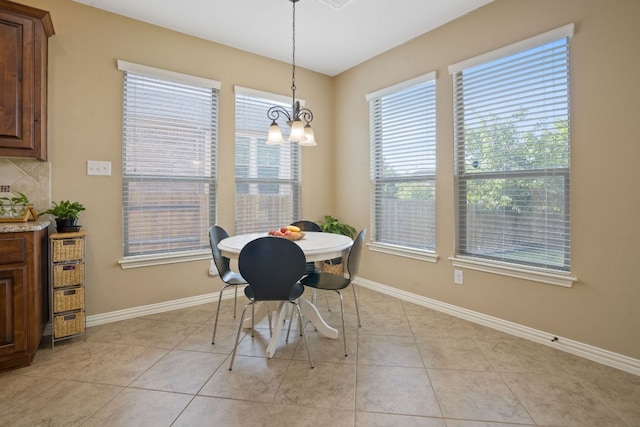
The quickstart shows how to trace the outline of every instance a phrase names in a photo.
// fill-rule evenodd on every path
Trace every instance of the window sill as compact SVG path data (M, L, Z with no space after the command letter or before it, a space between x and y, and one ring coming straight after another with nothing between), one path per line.
M413 249L394 245L385 244L374 242L372 242L367 245L370 250L383 253L415 259L435 263L438 259L437 253L429 251Z
M126 257L119 260L118 261L122 269L126 269L178 263L200 260L212 259L212 255L210 251L191 251L172 254L162 254L139 256Z
M451 257L452 265L458 267L517 278L527 280L549 284L566 287L572 287L574 282L579 279L571 277L569 273L565 273L539 268L518 266L514 264L505 263L462 257Z

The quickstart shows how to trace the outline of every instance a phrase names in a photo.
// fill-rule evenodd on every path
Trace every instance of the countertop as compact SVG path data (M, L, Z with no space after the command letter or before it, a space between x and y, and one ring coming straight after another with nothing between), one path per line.
M39 231L47 228L51 223L51 221L47 219L40 219L36 221L20 222L0 223L0 233L28 232Z

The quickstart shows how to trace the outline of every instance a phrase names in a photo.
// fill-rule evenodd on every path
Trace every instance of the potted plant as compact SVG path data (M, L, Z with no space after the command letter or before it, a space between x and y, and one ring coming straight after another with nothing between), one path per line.
M49 214L55 217L56 225L57 232L69 232L78 231L80 227L77 222L79 212L84 211L85 207L79 202L72 202L65 200L58 202L52 202L53 207L41 213L44 214Z
M324 222L320 221L318 224L321 228L323 232L327 232L331 233L344 235L353 238L356 233L356 229L350 225L341 222L336 218L335 218L330 215L325 215ZM342 258L336 258L324 261L323 270L335 274L343 274Z

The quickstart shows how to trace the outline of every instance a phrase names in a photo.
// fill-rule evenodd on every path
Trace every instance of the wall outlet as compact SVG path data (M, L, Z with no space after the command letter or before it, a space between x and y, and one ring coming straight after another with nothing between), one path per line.
M0 185L0 193L10 193L11 191L11 185Z
M461 270L454 270L454 283L457 284L462 285L463 283L463 271Z
M87 175L94 175L111 176L111 162L107 161L97 161L87 160Z

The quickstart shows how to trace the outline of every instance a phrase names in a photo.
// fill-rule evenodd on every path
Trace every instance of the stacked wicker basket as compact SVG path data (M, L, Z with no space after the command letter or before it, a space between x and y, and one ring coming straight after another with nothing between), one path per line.
M85 333L86 339L86 328L84 286L85 272L84 265L86 232L77 232L73 233L55 233L50 236L51 246L50 268L52 332L52 347L57 340L70 338Z

